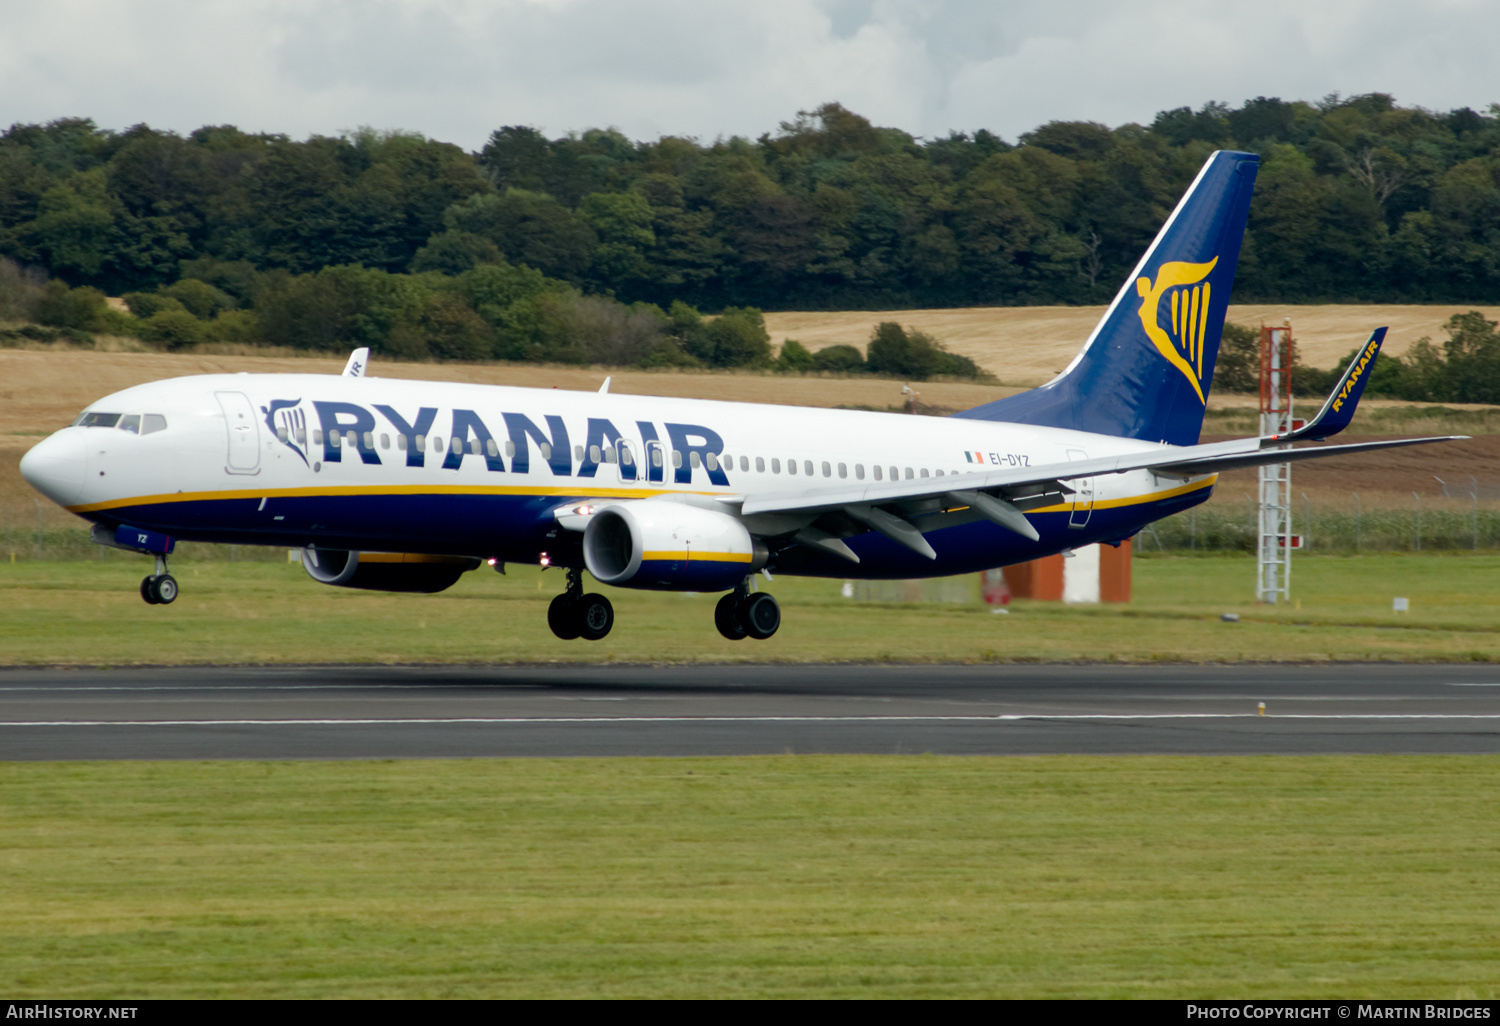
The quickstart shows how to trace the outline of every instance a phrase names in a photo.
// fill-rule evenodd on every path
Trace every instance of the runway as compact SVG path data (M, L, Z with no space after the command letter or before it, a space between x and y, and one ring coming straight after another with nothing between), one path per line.
M0 760L167 759L292 759L727 755L781 753L962 754L1152 754L1489 753L1500 751L1500 667L1357 665L1309 666L642 666L180 668L0 671Z

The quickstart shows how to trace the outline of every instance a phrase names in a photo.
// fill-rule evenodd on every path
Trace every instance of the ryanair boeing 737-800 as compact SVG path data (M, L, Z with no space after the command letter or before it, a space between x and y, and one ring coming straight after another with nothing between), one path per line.
M945 418L621 395L589 393L388 379L365 375L366 351L356 352L342 376L289 374L195 376L138 386L107 396L27 453L20 470L35 488L92 523L96 541L156 556L156 571L141 583L146 602L169 603L178 593L165 563L177 540L297 547L312 578L329 585L395 591L438 592L484 561L565 567L567 587L549 607L548 624L561 638L602 638L614 624L609 600L583 591L583 569L601 583L626 588L723 592L715 624L727 638L772 636L782 616L773 596L749 588L755 572L849 578L917 578L991 569L1092 543L1119 543L1151 522L1207 500L1220 470L1440 439L1399 440L1299 449L1289 443L1327 438L1349 424L1385 331L1375 331L1313 422L1291 434L1200 445L1198 439L1259 159L1253 154L1220 151L1211 156L1070 366L1048 385Z

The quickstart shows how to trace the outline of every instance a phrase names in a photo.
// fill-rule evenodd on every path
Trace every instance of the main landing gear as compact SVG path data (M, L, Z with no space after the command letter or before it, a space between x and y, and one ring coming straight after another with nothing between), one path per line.
M582 570L568 568L566 591L552 600L548 610L548 624L555 635L564 640L573 640L581 637L587 640L600 640L609 634L614 622L614 611L608 599L596 593L582 594Z
M768 639L779 629L781 618L778 602L770 594L761 592L749 593L749 578L720 599L715 610L715 624L720 633L729 640L739 640L747 636L760 640Z
M167 571L166 557L158 554L155 560L157 572L142 579L140 589L141 597L149 604L170 604L178 597L178 583Z

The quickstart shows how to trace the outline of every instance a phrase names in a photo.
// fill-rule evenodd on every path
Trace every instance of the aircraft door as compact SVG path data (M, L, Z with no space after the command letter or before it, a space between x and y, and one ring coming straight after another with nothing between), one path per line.
M244 393L232 391L219 391L214 393L224 415L228 437L228 449L226 471L232 474L257 474L259 457L258 421L252 404Z
M1094 477L1072 478L1071 483L1075 491L1069 521L1069 528L1082 529L1088 525L1094 502ZM1086 451L1071 449L1066 452L1070 461L1088 460Z
M655 439L645 443L645 460L645 479L649 482L663 482L665 475L665 450L663 444Z
M616 459L619 477L622 482L636 480L638 473L638 465L635 454L634 447L627 441L622 439L616 442Z

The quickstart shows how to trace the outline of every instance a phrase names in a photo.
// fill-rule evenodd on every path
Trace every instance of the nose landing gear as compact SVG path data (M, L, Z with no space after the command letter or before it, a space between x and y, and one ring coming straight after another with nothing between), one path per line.
M142 599L149 604L170 604L178 597L178 583L167 571L166 556L156 555L156 573L146 577L141 581L140 592Z
M768 639L779 629L781 617L778 603L771 594L760 592L750 594L748 577L735 590L723 596L716 605L714 617L716 627L723 636L730 640L740 640L747 636L760 640Z
M587 640L599 640L608 635L613 626L614 616L612 605L606 597L596 593L582 594L582 570L568 568L566 590L552 600L548 610L548 625L556 636L564 640L573 640L581 637Z

